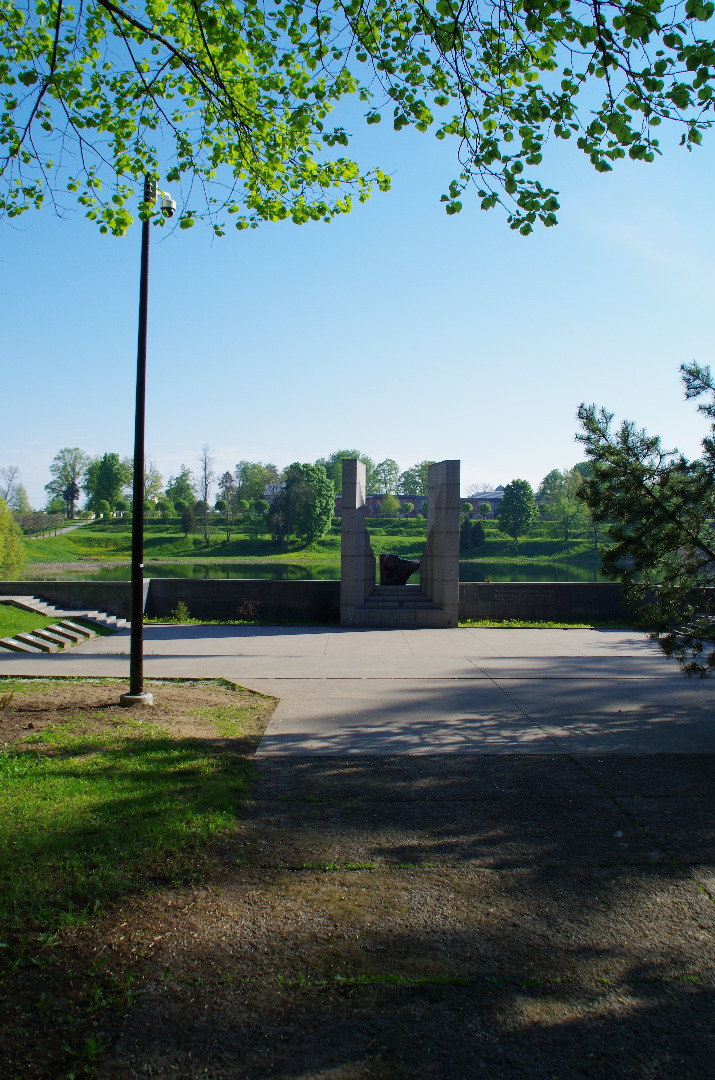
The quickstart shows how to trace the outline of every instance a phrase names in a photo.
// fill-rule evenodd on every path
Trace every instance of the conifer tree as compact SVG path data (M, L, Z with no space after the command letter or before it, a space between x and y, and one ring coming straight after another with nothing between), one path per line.
M715 410L715 383L709 369L695 363L681 367L686 399L703 399L697 410L711 420L710 433L702 439L702 457L690 462L676 450L664 451L659 437L649 435L630 421L624 421L616 431L612 427L613 415L603 408L581 404L578 415L583 429L579 437L591 465L591 473L584 479L583 495L595 522L609 522L610 547L604 552L604 572L612 579L622 579L625 599L640 627L649 630L667 655L676 657L687 674L703 676L715 671Z

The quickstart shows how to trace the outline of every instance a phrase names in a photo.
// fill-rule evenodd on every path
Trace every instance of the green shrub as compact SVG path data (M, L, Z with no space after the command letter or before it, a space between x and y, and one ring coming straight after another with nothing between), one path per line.
M172 621L179 623L186 623L191 620L191 616L188 607L181 599L177 604L176 608L172 611L171 616Z
M7 580L17 580L21 577L25 559L21 530L15 521L4 500L0 497L0 579Z

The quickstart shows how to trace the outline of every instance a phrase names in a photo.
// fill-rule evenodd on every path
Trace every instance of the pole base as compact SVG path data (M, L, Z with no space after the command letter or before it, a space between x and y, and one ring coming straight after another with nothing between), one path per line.
M153 694L143 691L138 694L127 693L120 695L119 703L121 707L125 707L129 708L137 706L153 706L154 702Z

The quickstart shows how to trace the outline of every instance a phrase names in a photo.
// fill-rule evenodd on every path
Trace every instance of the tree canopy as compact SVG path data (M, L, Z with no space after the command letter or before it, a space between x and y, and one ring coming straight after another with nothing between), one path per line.
M697 409L711 420L710 434L702 440L702 458L691 462L676 451L664 451L658 436L650 436L631 421L624 421L617 430L612 429L613 413L582 404L578 412L583 431L577 437L582 442L592 470L583 483L584 497L596 522L608 522L611 544L603 554L604 572L613 579L622 579L625 599L632 608L639 625L650 630L667 655L675 656L688 674L704 675L715 671L715 599L712 588L715 583L715 383L708 368L693 364L681 367L686 398L696 400L702 397L711 399L699 404Z
M68 518L74 517L74 505L80 494L79 488L91 458L78 447L66 447L59 450L55 456L49 468L51 479L45 488L51 498L56 497L62 498L66 505Z
M368 494L396 494L399 477L399 464L393 459L387 458L375 464L373 468L368 470L366 485Z
M330 528L334 510L334 486L332 480L328 478L324 468L320 465L302 464L296 462L286 468L282 475L282 490L273 503L272 512L273 527L278 528L286 542L293 536L307 545L322 538Z
M179 474L176 477L170 476L166 485L165 494L168 499L175 504L180 501L184 507L189 506L193 506L197 494L195 481L191 470L182 463Z
M235 473L236 497L241 500L253 501L264 497L266 486L278 483L279 478L279 470L273 463L253 462L243 460L237 463Z
M380 506L380 515L383 517L398 517L400 512L401 507L400 502L397 497L391 494L386 494L382 499Z
M87 507L96 512L103 512L98 509L100 502L106 502L110 510L114 509L121 496L123 487L131 482L132 473L131 464L126 461L121 461L117 453L105 453L102 457L98 457L90 461L85 470L83 485L84 489L87 494Z
M585 521L586 516L584 503L580 496L583 479L582 472L576 468L560 471L555 469L548 473L539 487L538 494L542 497L541 514L544 519L557 522L563 531L564 540L568 541L570 531Z
M441 197L449 214L459 212L466 187L474 183L483 209L503 205L511 227L527 234L537 221L553 226L559 205L556 191L532 171L541 165L546 138L569 140L602 172L621 157L648 162L661 152L656 130L664 120L680 129L684 146L698 145L712 118L715 48L705 29L715 10L712 0L587 3L576 0L360 0L236 0L147 0L136 6L122 0L89 0L73 7L63 0L0 0L0 128L1 162L0 211L12 217L49 199L61 209L68 191L105 230L122 235L132 221L132 204L144 173L182 187L179 223L184 229L204 215L220 235L231 215L239 228L274 220L330 220L390 181L379 168L362 169L342 152L351 138L335 108L347 96L360 100L367 124L380 123L384 111L396 131L409 127L455 141L455 175Z
M538 513L532 488L528 482L522 479L517 479L506 485L503 497L499 506L499 527L517 541L519 536L529 532L538 517Z
M11 497L19 481L20 470L18 466L14 465L0 468L0 497L7 503Z
M428 492L428 474L429 466L435 462L429 460L425 460L414 465L399 475L397 489L399 494L427 496Z
M466 554L472 550L483 546L486 540L486 536L484 528L481 521L477 520L470 520L469 515L462 515L460 522L460 553Z
M163 493L163 478L157 467L152 461L148 460L145 464L144 481L144 497L145 501L158 501L161 497ZM133 476L133 461L130 467L130 483Z
M333 482L335 493L342 493L342 460L347 459L358 459L366 464L366 474L367 492L373 491L370 485L371 475L374 471L375 466L373 460L367 455L358 450L352 449L335 450L327 458L320 458L315 462L316 466L322 467L325 471L328 478Z

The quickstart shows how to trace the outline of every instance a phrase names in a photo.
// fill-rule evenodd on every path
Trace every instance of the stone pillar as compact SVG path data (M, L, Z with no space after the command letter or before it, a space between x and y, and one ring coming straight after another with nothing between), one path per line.
M366 465L356 459L342 459L341 585L340 616L341 625L356 625L355 609L363 607L375 583L375 560L366 527Z
M429 466L428 484L427 544L421 560L420 584L423 592L430 601L443 609L444 616L443 626L457 626L459 605L459 531L460 509L460 462L456 460L446 460Z

